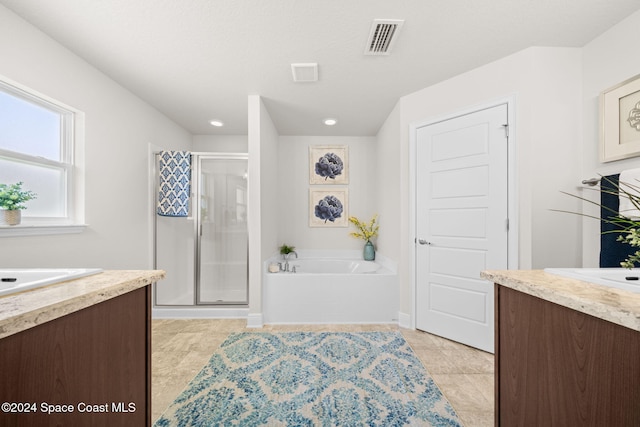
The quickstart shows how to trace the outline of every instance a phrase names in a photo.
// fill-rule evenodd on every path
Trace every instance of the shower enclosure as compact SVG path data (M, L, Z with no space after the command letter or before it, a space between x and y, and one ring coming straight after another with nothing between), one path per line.
M166 279L156 284L154 302L155 307L247 306L248 300L248 243L247 220L247 176L248 158L246 154L206 153L191 153L191 194L188 217L166 217L155 214L155 267L167 271ZM156 156L156 170L158 170L158 156Z

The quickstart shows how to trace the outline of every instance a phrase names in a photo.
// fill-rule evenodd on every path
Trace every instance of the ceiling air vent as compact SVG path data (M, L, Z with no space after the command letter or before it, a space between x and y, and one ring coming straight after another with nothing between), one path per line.
M375 19L372 24L364 55L389 55L400 29L405 21L403 20Z
M318 81L318 63L292 63L291 65L293 78L294 82L314 82Z

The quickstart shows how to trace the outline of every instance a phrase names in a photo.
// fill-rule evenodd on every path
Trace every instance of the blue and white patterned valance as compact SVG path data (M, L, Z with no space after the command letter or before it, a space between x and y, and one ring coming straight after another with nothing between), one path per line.
M191 176L191 154L187 151L163 151L159 153L159 182L157 214L162 216L181 217L187 217L189 213L190 180Z

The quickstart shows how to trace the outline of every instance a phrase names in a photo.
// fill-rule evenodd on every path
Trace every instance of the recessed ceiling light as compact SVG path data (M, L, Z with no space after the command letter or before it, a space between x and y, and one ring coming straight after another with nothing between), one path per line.
M210 120L209 122L212 126L219 127L220 127L224 126L224 124L221 120L213 119L215 120Z
M332 126L336 124L337 124L337 120L333 118L328 118L323 120L324 124L328 126Z

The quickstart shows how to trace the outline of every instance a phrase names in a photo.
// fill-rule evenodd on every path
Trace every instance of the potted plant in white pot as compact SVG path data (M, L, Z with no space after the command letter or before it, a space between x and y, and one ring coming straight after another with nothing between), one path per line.
M23 182L19 182L14 184L0 184L0 225L7 225L11 226L20 224L21 220L21 211L27 207L23 204L28 201L36 198L36 194L32 191L22 189Z

